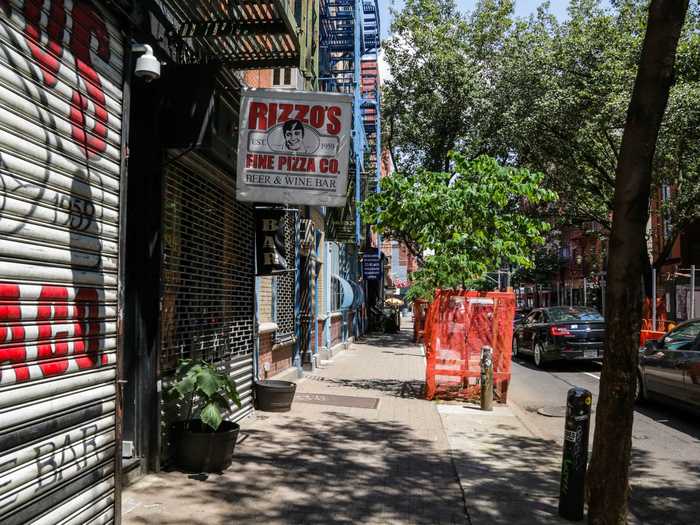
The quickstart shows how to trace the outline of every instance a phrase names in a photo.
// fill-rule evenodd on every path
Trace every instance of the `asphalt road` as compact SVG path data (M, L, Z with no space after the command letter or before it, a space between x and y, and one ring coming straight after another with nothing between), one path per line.
M653 525L700 524L700 417L677 409L667 404L652 401L636 408L633 432L633 454L631 476L632 492L631 511L640 523ZM585 387L593 393L593 407L597 401L601 365L597 363L552 363L543 370L538 370L527 356L515 358L513 365L513 377L509 390L509 401L518 405L526 415L528 424L543 437L555 441L555 453L560 454L564 427L563 409L568 389L574 386ZM593 444L594 422L591 427L590 446ZM555 417L540 415L539 408Z

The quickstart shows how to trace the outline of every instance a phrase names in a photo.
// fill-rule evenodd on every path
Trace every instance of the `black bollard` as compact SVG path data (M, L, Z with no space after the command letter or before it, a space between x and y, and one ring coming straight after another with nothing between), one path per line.
M481 350L481 357L480 361L481 369L480 398L480 406L481 410L489 411L493 411L493 349L489 346L483 346Z
M585 478L587 465L589 432L592 398L591 392L578 386L568 391L562 466L560 486L559 515L564 518L571 521L580 521L584 518Z

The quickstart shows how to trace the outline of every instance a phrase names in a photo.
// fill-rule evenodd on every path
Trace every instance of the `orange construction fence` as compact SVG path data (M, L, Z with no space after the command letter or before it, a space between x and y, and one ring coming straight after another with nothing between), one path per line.
M424 332L424 342L426 350L426 399L445 398L478 399L480 393L480 359L482 346L487 345L493 347L494 391L497 400L505 403L511 375L513 321L515 310L515 294L508 292L488 292L439 290L428 310Z
M643 316L640 334L640 346L644 346L648 340L659 340L664 334L675 326L675 322L669 321L664 298L660 297L656 298L656 330L654 330L654 324L652 318L652 310L651 297L644 298L643 309Z
M644 329L640 331L640 347L645 346L647 341L652 340L659 340L664 336L666 332L661 331L645 330Z
M426 316L430 302L423 300L416 300L413 304L413 338L414 342L418 343L422 341L423 337Z

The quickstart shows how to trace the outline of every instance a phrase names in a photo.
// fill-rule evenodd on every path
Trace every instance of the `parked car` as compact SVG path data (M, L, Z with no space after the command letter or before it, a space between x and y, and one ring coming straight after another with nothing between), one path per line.
M526 317L530 311L530 309L523 308L519 308L515 310L513 324L514 322L514 326L521 323Z
M604 319L596 309L577 306L573 307L559 306L557 307L539 308L534 310L521 322L515 326L512 347L513 356L524 354L532 355L535 365L540 367L548 361L563 360L594 360L602 358L605 329Z
M693 408L700 408L700 319L693 319L680 324L675 327L658 340L647 341L646 346L640 349L639 368L637 386L637 399L642 400L648 397L655 396L671 399Z

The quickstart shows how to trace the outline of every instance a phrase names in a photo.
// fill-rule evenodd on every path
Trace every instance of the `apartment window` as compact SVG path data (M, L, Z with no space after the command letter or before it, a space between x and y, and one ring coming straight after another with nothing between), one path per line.
M283 68L279 69L273 69L273 86L291 86L292 82L292 68Z
M334 312L340 311L343 299L343 295L342 286L339 280L334 276L333 276L331 280L331 311Z

